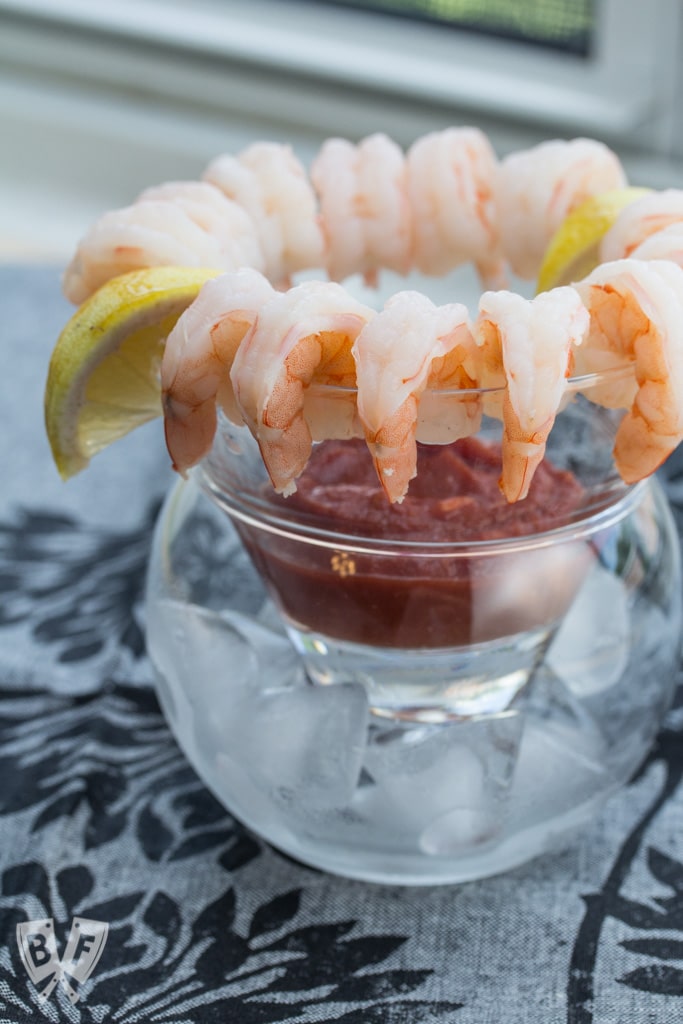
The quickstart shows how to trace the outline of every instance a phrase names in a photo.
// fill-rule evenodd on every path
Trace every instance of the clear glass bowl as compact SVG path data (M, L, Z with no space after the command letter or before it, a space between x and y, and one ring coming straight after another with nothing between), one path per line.
M621 414L593 403L611 382L593 377L571 382L548 445L549 470L538 474L536 503L510 506L468 474L472 467L499 476L500 396L494 392L431 392L420 406L423 422L454 422L473 401L484 411L477 440L419 447L418 474L403 505L387 513L383 497L356 489L363 444L318 447L293 499L275 497L252 435L222 418L213 451L189 479L174 486L160 515L149 569L146 634L164 712L188 759L226 807L263 838L306 863L347 876L390 883L429 884L464 881L506 870L566 841L638 767L672 698L681 632L681 577L677 534L663 493L655 479L627 488L615 473L610 451ZM312 422L317 402L337 402L353 428L354 392L327 388L309 396Z

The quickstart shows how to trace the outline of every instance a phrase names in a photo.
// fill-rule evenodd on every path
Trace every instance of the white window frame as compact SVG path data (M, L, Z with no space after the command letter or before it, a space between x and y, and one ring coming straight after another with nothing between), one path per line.
M678 51L683 21L680 0L597 0L596 52L590 59L533 46L456 31L440 25L296 0L114 0L0 0L0 59L23 59L40 67L73 72L77 65L85 76L98 77L98 52L102 58L99 74L112 76L106 60L107 45L122 52L133 42L137 48L118 63L123 84L136 65L144 70L145 87L165 93L173 88L160 68L164 52L178 64L178 55L221 62L227 72L232 67L268 76L268 89L251 89L257 94L245 98L245 109L252 114L273 114L289 120L323 117L311 97L315 84L336 91L338 114L343 106L359 117L359 131L363 131L362 97L399 109L402 104L421 106L437 114L455 111L533 126L552 126L557 134L584 133L669 155L682 152L676 99L681 85ZM202 92L200 84L179 73L188 97ZM144 46L154 49L154 59L144 60ZM82 50L80 64L73 63L79 40ZM278 79L282 79L280 95L272 93Z

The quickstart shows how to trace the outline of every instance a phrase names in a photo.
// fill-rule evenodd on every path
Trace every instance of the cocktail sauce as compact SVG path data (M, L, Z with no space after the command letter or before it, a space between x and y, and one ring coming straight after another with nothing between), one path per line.
M316 446L295 494L285 499L272 494L272 500L289 517L295 511L297 522L356 537L407 542L408 547L378 548L370 552L349 550L342 539L328 548L244 529L240 531L253 558L284 612L299 627L339 639L376 646L418 648L445 648L481 642L552 624L565 612L585 571L588 548L577 542L545 546L527 546L503 553L482 552L483 542L536 535L566 521L580 509L584 494L577 478L545 461L539 466L526 499L509 505L498 488L501 466L500 447L471 438L448 445L419 445L418 472L402 504L390 504L379 486L367 448L361 440L328 441ZM435 543L454 546L431 551L419 545Z

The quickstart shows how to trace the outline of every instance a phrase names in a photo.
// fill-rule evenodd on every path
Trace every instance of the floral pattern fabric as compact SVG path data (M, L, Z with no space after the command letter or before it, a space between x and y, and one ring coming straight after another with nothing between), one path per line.
M632 1024L669 1024L683 1015L683 690L644 766L571 846L501 877L455 887L404 889L351 882L299 865L249 833L208 792L178 750L160 712L144 647L143 596L146 562L156 511L170 479L156 424L98 457L90 472L64 486L56 477L43 436L40 406L49 350L69 311L60 295L57 271L5 268L0 274L5 324L2 346L0 461L4 477L0 510L0 1021L187 1022L401 1024ZM106 921L109 930L102 956L72 1002L59 984L45 1000L25 969L16 936L21 922L51 920L59 956L66 947L73 920ZM666 469L667 485L679 523L683 524L683 462L675 459Z

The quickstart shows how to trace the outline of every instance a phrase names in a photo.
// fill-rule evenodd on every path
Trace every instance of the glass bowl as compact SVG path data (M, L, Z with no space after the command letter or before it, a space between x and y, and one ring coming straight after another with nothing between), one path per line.
M317 443L294 496L281 499L271 489L257 445L247 430L221 418L214 447L201 466L174 486L159 517L147 581L147 640L164 712L190 762L226 807L255 832L302 862L346 876L385 883L428 884L457 882L499 873L566 842L639 765L672 698L681 632L681 577L677 534L664 494L654 478L628 488L617 476L610 451L622 413L604 407L612 377L573 379L527 500L508 506L496 487L500 469L500 394L494 391L429 392L421 401L418 437L426 424L457 422L474 402L482 416L477 436L444 445L418 445L418 472L402 505L390 507L375 484L368 452L360 439ZM311 423L329 401L339 404L335 421L354 434L355 394L348 389L321 388L307 396Z

